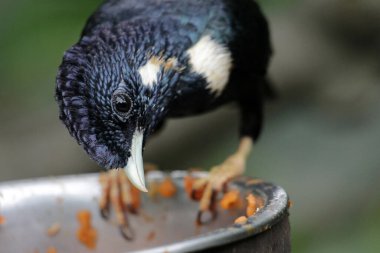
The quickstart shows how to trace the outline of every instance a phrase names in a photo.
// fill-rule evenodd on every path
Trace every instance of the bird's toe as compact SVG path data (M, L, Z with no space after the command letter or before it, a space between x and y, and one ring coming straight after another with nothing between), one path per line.
M115 213L116 221L120 229L122 235L125 239L130 240L133 238L133 233L132 228L128 225L127 213L137 213L140 205L140 194L139 190L132 186L128 180L124 170L111 170L105 173L101 173L99 180L102 188L101 193L99 204L100 213L103 218L108 219L111 215L111 209Z

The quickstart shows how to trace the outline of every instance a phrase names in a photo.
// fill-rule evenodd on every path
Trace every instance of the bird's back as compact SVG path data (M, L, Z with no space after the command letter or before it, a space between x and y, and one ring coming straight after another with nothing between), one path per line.
M228 84L224 86L225 93L216 100L201 90L195 88L191 89L186 88L188 96L189 103L182 103L186 99L183 94L180 104L188 104L188 109L183 109L178 105L178 115L183 115L195 113L212 108L236 98L236 83L246 82L250 85L264 85L264 81L253 84L249 76L265 77L271 52L267 23L258 6L254 0L106 0L89 19L83 31L83 35L90 35L103 26L115 26L122 23L136 28L145 26L161 24L170 27L155 37L159 40L173 40L179 51L185 52L194 45L203 37L207 35L231 52L234 70ZM193 99L195 93L198 99ZM152 45L157 42L152 41ZM193 101L194 105L189 102Z
M97 26L104 24L109 24L114 25L124 21L146 23L151 22L155 23L172 21L182 23L184 26L189 25L194 26L187 32L190 32L194 43L199 39L202 34L209 33L218 39L222 42L227 43L231 38L233 29L242 25L239 19L244 22L250 15L252 19L261 12L257 11L257 6L254 0L106 0L89 19L83 31L84 35L90 34Z
M213 0L209 1L195 0L106 0L90 18L84 30L84 34L90 33L92 29L93 29L100 24L109 23L116 24L124 21L135 22L137 20L140 22L162 22L163 19L175 19L184 23L188 22L197 23L199 29L203 28L207 23L210 16L210 11L221 5L222 0Z

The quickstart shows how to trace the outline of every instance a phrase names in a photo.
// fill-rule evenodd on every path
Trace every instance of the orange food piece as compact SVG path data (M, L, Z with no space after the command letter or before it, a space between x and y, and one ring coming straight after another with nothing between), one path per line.
M225 194L224 195L220 202L221 209L222 208L226 210L234 209L242 207L242 201L240 197L240 194L238 190L233 190L231 191L230 191Z
M5 224L6 219L5 216L1 215L0 216L0 225Z
M161 196L169 198L175 195L177 190L174 184L170 178L169 177L165 179L164 179L159 186L158 190Z
M248 217L254 215L256 213L257 209L257 203L256 198L251 192L247 197L246 199L248 203L246 210L246 214Z
M188 196L191 197L192 193L193 186L195 179L192 177L188 175L186 175L183 180L184 180L183 182L184 186L184 189Z
M55 247L49 247L46 252L47 253L57 253L58 252Z
M237 224L242 225L246 223L247 221L247 217L243 216L238 217L236 220L235 218L234 224Z
M190 194L190 198L191 198L198 201L202 198L204 190L205 190L206 186L205 184L204 186L198 189L196 189L191 193Z
M81 228L77 230L77 236L78 240L88 248L90 249L94 249L96 246L97 232L95 229L91 228Z
M77 212L77 219L80 225L79 229L78 229L76 234L79 241L90 249L94 249L96 246L97 237L97 233L96 229L92 227L91 220L91 213L87 210L82 210Z
M189 197L190 198L199 201L202 197L205 189L207 185L205 180L203 183L200 187L197 187L197 189L194 189L194 185L197 181L202 179L191 177L193 176L186 175L183 182L185 191ZM196 171L195 169L192 171Z
M81 226L84 227L90 227L91 225L91 215L90 211L86 210L81 210L77 212L77 219Z

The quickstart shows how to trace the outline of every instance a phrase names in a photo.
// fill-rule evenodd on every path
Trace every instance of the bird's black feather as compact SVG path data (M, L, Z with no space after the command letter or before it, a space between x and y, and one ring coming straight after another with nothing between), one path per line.
M128 160L132 134L137 129L143 129L146 138L157 129L167 117L175 117L201 113L215 108L228 102L235 101L239 104L242 112L241 135L249 135L256 139L260 132L262 121L262 110L266 83L265 79L271 53L268 25L256 2L251 0L109 0L104 2L89 19L78 42L65 53L57 78L56 96L60 109L60 117L70 132L99 165L109 168L124 167ZM216 43L226 48L231 55L233 66L229 74L228 81L220 94L216 95L208 89L209 81L206 75L193 70L188 51L206 35ZM125 92L133 100L131 114L121 121L112 109L112 95L117 91ZM161 63L158 73L155 85L144 85L139 70L153 58ZM166 64L175 58L175 64Z

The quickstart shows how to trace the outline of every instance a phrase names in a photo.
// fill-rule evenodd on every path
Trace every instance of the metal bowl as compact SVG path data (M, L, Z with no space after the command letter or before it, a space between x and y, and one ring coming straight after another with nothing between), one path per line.
M182 171L175 171L169 174L156 171L147 174L147 181L158 180L171 176L178 189L177 194L170 199L160 197L152 199L143 193L141 211L139 215L128 214L128 219L136 238L131 241L127 241L121 236L113 218L107 221L102 218L98 209L98 198L100 194L100 187L98 181L98 174L89 174L46 178L0 183L0 214L6 218L6 222L0 226L0 238L1 252L45 252L49 246L53 246L60 252L187 252L207 249L211 247L219 246L254 236L276 224L285 214L287 209L288 197L285 191L280 187L267 182L245 177L238 178L230 183L228 187L238 188L243 196L251 192L261 197L264 201L264 206L254 215L250 217L245 225L234 225L233 221L237 217L244 214L244 210L234 211L218 210L218 218L209 224L199 226L195 224L198 203L189 199L183 188L183 177L189 173ZM76 239L76 232L78 225L76 218L76 212L83 209L91 210L93 225L98 231L98 238L95 250L89 250ZM45 233L52 224L58 222L61 226L61 230L56 236L50 237ZM197 173L197 176L205 176L207 173Z

